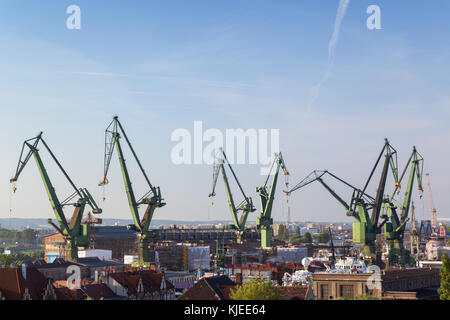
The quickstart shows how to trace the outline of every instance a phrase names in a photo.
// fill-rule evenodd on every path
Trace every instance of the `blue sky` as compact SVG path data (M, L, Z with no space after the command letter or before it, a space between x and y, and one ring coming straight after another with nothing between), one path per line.
M193 132L193 120L202 120L204 128L280 129L280 144L294 184L315 169L329 169L356 185L363 185L386 136L399 153L400 166L404 165L414 144L425 159L425 171L430 173L438 216L449 217L450 206L444 200L450 187L449 159L450 155L450 95L448 73L450 66L449 1L377 1L351 0L341 26L332 72L311 109L307 108L313 87L319 82L328 66L328 46L333 30L339 1L80 1L3 1L0 5L0 126L2 153L0 160L0 217L53 217L35 164L31 162L20 179L17 193L11 198L9 180L14 171L22 142L42 130L47 141L77 184L88 187L98 200L103 191L97 187L103 168L103 133L113 115L118 114L153 183L160 186L168 205L156 212L155 219L230 219L221 181L214 207L210 207L209 191L212 167L205 165L173 165L169 154L175 144L169 138L174 129L185 128ZM291 196L290 203L292 220L349 220L337 202L318 185L313 185ZM107 201L101 204L106 218L129 218L129 213L118 163L114 158L111 170L110 185L105 189ZM264 182L257 165L240 165L236 170L247 193L259 204L254 188ZM381 7L382 30L368 30L366 8L373 3ZM81 7L81 30L68 30L66 9L71 3ZM286 219L286 206L280 185L274 215L275 219ZM48 168L62 197L69 191L49 161ZM419 218L429 218L427 194L422 200L415 199ZM136 175L134 181L137 194L144 192L142 179ZM335 187L346 196L345 190Z

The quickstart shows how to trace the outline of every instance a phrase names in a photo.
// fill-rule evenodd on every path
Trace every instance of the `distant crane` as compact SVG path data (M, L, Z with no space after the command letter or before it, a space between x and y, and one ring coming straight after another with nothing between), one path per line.
M281 152L276 154L270 170L268 175L263 186L256 188L256 192L260 194L261 210L260 217L256 219L256 224L257 228L261 233L261 248L267 248L271 247L273 221L272 216L272 210L275 194L278 176L280 168L283 169L283 174L288 177L289 173L285 165ZM272 184L269 191L268 186L269 178L273 174Z
M330 239L330 244L332 252L332 266L333 264L333 267L336 262L335 248L334 247L333 239L331 227L328 228Z
M160 188L152 185L137 156L117 116L115 116L110 124L105 131L104 175L102 180L99 184L100 187L109 183L107 176L110 166L111 159L114 152L114 146L116 147L119 160L121 166L124 183L129 205L134 222L135 223L126 227L136 232L138 248L138 264L141 266L147 266L150 261L148 250L149 240L151 236L149 229L150 225L155 209L166 205L161 195ZM131 181L120 142L122 136L125 140L130 149L133 156L138 165L141 172L144 177L149 189L139 200L136 200ZM141 221L139 214L139 207L143 204L147 205L145 213Z
M431 219L433 234L436 235L439 233L437 222L437 212L434 206L434 204L432 196L431 185L430 180L430 176L427 172L426 176L427 180L427 184L428 196L430 205L431 215Z
M412 201L411 206L411 224L410 245L410 251L414 256L420 254L420 247L419 230L417 221L415 215L415 210L414 201Z
M406 224L409 220L408 216L410 208L414 181L417 176L418 189L422 198L422 191L423 193L422 183L423 159L414 146L412 153L405 167L398 183L391 198L385 200L385 208L389 217L390 221L385 224L384 233L385 231L385 238L389 247L389 263L399 263L403 265L413 263L409 255L409 251L405 250L403 243L404 233L406 228ZM400 184L407 170L411 164L410 174L401 210L400 218L396 212L396 207L393 203L394 196L397 194L400 188Z
M383 202L383 196L386 184L389 169L390 167L397 186L398 182L398 168L396 151L390 144L386 138L385 143L369 176L363 189L357 188L328 171L314 171L290 190L284 191L289 195L293 192L311 183L316 181L320 182L347 211L346 215L354 217L357 221L353 223L353 243L360 243L364 245L363 254L369 257L371 261L381 264L381 255L377 250L375 245L377 234L380 234L383 226L388 220L387 216L380 216L384 220L379 224L380 215ZM326 175L330 176L353 190L351 201L349 204L324 182L322 178ZM384 164L378 188L376 197L374 198L367 194L366 190L381 159L384 154L385 158ZM373 210L370 216L369 210Z
M233 222L232 226L236 233L237 243L242 244L244 240L244 234L246 230L245 226L249 213L256 210L253 204L251 197L247 197L243 189L222 148L220 147L216 161L213 168L213 177L212 190L208 197L213 197L216 195L215 190L219 173L221 170L223 178L227 195L229 207L232 216ZM244 199L238 206L236 206L231 192L231 189L225 168L224 163L226 163ZM238 216L239 211L242 211L240 218Z
M33 155L36 162L53 210L59 225L52 222L52 219L48 219L48 223L54 227L64 238L66 247L65 252L65 259L71 261L76 261L78 258L78 246L87 247L90 243L90 224L82 224L82 219L86 204L92 208L92 213L99 214L103 211L97 205L92 197L86 188L77 188L42 137L42 131L34 138L26 140L23 144L18 164L15 175L9 182L13 183L17 182L20 175L31 157ZM64 201L60 202L40 156L38 145L41 142L72 187L74 192L66 198ZM74 212L70 221L67 221L63 211L64 206L75 206ZM12 190L16 191L15 185ZM27 153L24 149L29 149ZM79 198L72 202L77 197Z

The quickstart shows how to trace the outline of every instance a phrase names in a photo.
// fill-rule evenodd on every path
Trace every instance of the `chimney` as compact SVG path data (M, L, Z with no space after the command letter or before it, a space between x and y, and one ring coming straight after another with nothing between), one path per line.
M27 267L25 263L23 263L22 266L22 275L25 280L26 280L27 274Z
M237 285L242 285L243 281L242 280L242 273L236 273L235 281Z

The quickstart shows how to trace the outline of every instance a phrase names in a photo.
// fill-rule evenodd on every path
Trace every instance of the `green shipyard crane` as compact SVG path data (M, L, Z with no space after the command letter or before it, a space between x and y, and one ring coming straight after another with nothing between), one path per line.
M209 197L213 197L217 194L215 192L218 176L221 170L224 182L228 200L229 207L233 220L233 224L232 226L236 233L237 239L237 243L242 244L244 239L245 227L249 212L253 212L256 210L253 204L251 197L247 197L243 189L222 148L220 148L218 153L217 162L214 163L213 170L213 178L212 191L209 195ZM244 199L237 207L232 196L230 184L227 176L225 168L224 163L226 163L234 179L235 180ZM240 218L237 218L240 210L242 212Z
M263 186L255 188L257 193L258 191L260 197L261 209L260 217L257 218L256 223L257 228L261 233L261 248L270 248L272 239L272 225L273 227L272 210L273 204L279 172L280 168L283 169L283 174L287 177L289 173L285 165L281 152L276 154L268 175ZM269 177L273 174L272 183L269 191L268 189Z
M150 261L148 251L149 239L152 235L149 229L156 208L162 207L166 205L161 195L160 188L152 185L135 152L117 116L115 116L105 131L104 175L102 180L98 186L103 186L109 183L107 177L115 146L117 151L129 205L134 222L132 225L127 225L128 229L136 232L138 249L138 264L141 266L148 266ZM128 171L120 141L121 136L124 138L134 158L138 165L141 172L144 177L149 189L142 197L137 200L134 193ZM142 204L147 205L143 218L140 220L139 209Z
M365 184L363 189L357 188L340 178L326 170L324 171L314 171L290 190L285 191L288 195L297 190L311 183L316 181L320 182L325 189L330 192L335 199L346 209L346 215L354 217L357 221L353 223L353 242L363 244L363 253L373 262L381 265L381 253L377 251L375 244L377 234L380 234L383 226L389 219L386 215L380 216L381 210L383 206L383 196L387 180L387 176L390 166L396 185L398 185L398 171L396 151L385 138L385 143L379 156ZM329 186L324 182L323 178L326 174L330 176L353 190L351 201L348 203ZM383 155L385 155L385 160L378 188L376 198L372 197L365 192ZM384 219L380 224L379 220L380 218ZM372 215L368 214L372 209Z
M385 236L389 249L389 263L405 265L414 263L414 259L410 258L410 251L404 248L404 234L409 217L408 218L411 203L414 181L417 178L420 199L422 195L423 190L422 186L423 166L423 158L417 151L414 145L412 153L403 171L398 184L395 189L393 195L385 202L384 207L390 221L385 224L384 228ZM403 203L400 207L401 212L399 216L397 213L398 208L394 203L394 196L399 193L401 183L409 166L411 167L407 186L404 197Z
M284 192L289 195L293 192L302 188L316 181L320 183L345 209L347 216L352 216L358 221L353 224L353 242L364 244L364 250L363 251L365 255L371 257L376 254L374 241L375 241L377 231L373 232L374 227L371 222L369 211L373 206L375 202L374 198L327 170L315 170L291 189ZM353 190L352 199L350 203L346 201L331 188L324 180L324 176L329 176Z
M90 193L86 188L77 188L49 147L42 137L42 132L35 137L27 140L23 144L15 175L10 182L15 184L23 170L32 156L33 156L36 162L58 224L53 223L52 219L48 219L48 223L52 225L64 238L66 247L66 254L65 259L71 261L76 261L78 258L78 247L88 247L90 243L90 233L91 229L89 224L82 224L82 219L86 204L92 208L92 213L99 214L103 211L97 205ZM75 191L63 201L60 202L41 158L38 147L39 143L43 145L57 165L73 189ZM75 208L71 220L68 222L64 214L63 208L67 206L74 206ZM16 188L14 185L13 189L15 192Z

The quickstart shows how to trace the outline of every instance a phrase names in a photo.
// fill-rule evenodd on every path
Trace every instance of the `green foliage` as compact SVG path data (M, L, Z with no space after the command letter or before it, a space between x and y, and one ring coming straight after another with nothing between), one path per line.
M308 232L306 232L303 237L304 241L304 243L312 243L312 239L313 241L311 234Z
M280 290L276 287L269 281L262 279L255 279L243 285L231 290L230 297L233 300L281 300L281 295Z
M288 230L284 224L281 224L279 227L278 232L277 239L283 241L284 241L288 240L289 236Z
M0 242L12 243L19 242L29 244L33 244L42 243L42 238L37 238L40 233L39 231L32 229L26 229L22 231L13 230L5 229L0 229Z
M312 243L312 237L310 233L305 233L304 237L297 234L293 234L290 238L290 244L297 245L295 244L308 243Z
M328 243L330 240L330 236L328 232L327 231L323 231L318 235L317 239L319 243Z
M32 261L36 260L43 259L45 254L44 250L39 251L11 254L10 255L0 254L0 266L10 267L12 264L17 267L18 266L20 266L23 262L28 261Z
M13 255L8 255L0 254L0 266L9 267L13 264Z
M442 259L442 269L440 270L441 280L441 285L438 291L441 300L450 300L450 260L447 254L443 252Z
M296 245L297 244L303 243L303 239L300 235L296 234L295 234L290 237L290 244Z

